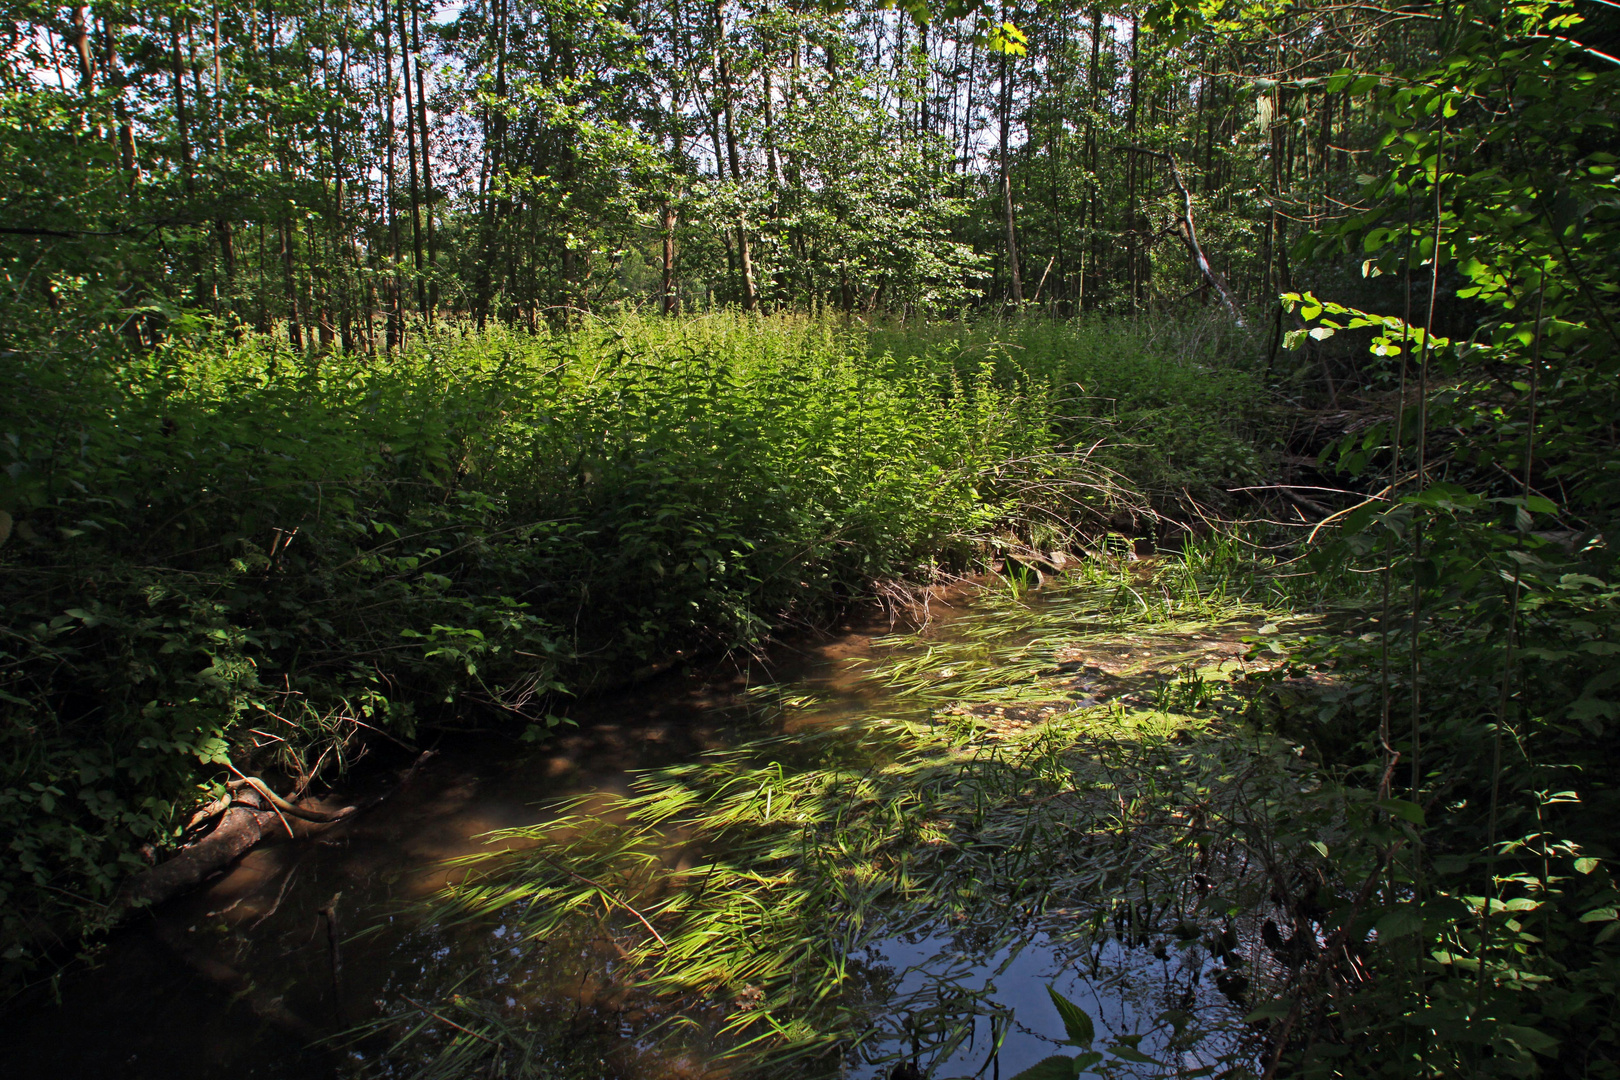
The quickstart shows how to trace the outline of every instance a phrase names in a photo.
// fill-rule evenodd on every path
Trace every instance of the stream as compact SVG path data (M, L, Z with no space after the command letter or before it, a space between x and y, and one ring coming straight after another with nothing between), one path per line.
M627 690L574 704L558 736L533 748L494 735L458 735L380 805L313 838L262 845L202 888L117 932L88 963L64 973L54 991L0 1016L6 1077L101 1077L175 1080L336 1077L379 1065L380 1043L307 1046L309 1028L328 1036L406 1005L426 1023L445 1020L433 1004L469 987L503 987L521 971L523 988L504 1000L509 1008L611 1014L617 1006L587 971L537 968L548 961L527 960L516 929L501 918L442 925L420 914L462 872L445 861L488 850L487 833L547 821L559 800L626 793L636 772L684 762L785 729L858 727L862 717L927 712L867 673L875 660L938 648L970 621L982 635L985 613L971 591L936 597L925 629L901 634L877 611L848 620L835 634L789 642L745 663L668 672ZM1229 1025L1236 1014L1205 978L1199 950L1170 951L1121 936L1056 940L1037 930L1022 941L976 953L948 935L911 934L870 945L860 963L883 976L899 1012L920 995L935 1001L940 984L969 985L1013 1020L976 1019L953 1053L933 1061L933 1076L1010 1077L1052 1053L1072 1052L1046 990L1052 984L1115 1035L1148 1031L1167 1007L1202 1012L1205 1026ZM640 1050L602 1065L603 1073L655 1079L716 1075L688 1059L674 1061ZM1212 1067L1231 1039L1187 1045L1151 1035L1140 1045L1180 1072ZM408 757L397 770L373 767L342 795L353 800L398 784ZM1165 642L1123 638L1113 653L1141 661ZM892 1025L873 1045L904 1056L906 1021ZM887 1077L889 1066L850 1061L840 1069L849 1076ZM253 1004L269 1000L304 1027L304 1034ZM636 1041L633 1024L610 1014L628 1044ZM1060 587L1030 596L1029 606L1047 604ZM797 698L814 704L785 711L779 702ZM232 992L246 979L256 988L253 996Z

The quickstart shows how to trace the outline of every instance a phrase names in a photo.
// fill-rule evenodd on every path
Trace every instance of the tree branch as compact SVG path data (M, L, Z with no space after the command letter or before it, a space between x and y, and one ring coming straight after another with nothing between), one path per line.
M1175 158L1167 153L1136 146L1122 146L1117 149L1143 154L1166 161L1172 182L1182 197L1183 207L1180 224L1183 242L1187 246L1200 273L1218 294L1226 311L1236 325L1241 328L1246 326L1235 299L1221 275L1215 270L1202 249L1198 239L1194 217L1192 197L1180 174Z

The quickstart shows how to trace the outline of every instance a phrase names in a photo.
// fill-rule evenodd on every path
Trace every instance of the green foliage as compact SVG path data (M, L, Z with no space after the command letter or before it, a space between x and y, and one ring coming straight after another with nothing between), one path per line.
M1189 494L1218 506L1230 503L1229 488L1265 475L1273 450L1270 415L1256 361L1261 347L1249 334L1208 318L1169 324L1156 320L1101 320L1070 323L1031 320L1014 324L943 323L891 331L879 327L872 332L873 349L928 347L930 354L952 359L965 376L980 364L991 364L999 379L1046 386L1051 396L1055 431L1064 446L1119 477L1125 488L1146 494L1161 506Z
M1359 568L1373 585L1362 601L1373 614L1362 637L1316 639L1297 654L1328 686L1290 722L1326 767L1344 769L1361 801L1358 841L1333 856L1341 896L1358 898L1345 914L1319 923L1331 947L1300 981L1309 994L1274 1037L1273 1057L1301 1076L1612 1076L1620 1074L1620 1025L1612 1007L1620 980L1620 949L1612 924L1616 746L1613 655L1620 650L1620 595L1612 540L1620 507L1615 475L1620 343L1613 330L1619 288L1610 256L1617 242L1613 142L1620 77L1575 38L1580 20L1562 4L1522 4L1506 14L1460 8L1443 65L1381 78L1345 71L1331 85L1364 95L1383 118L1385 172L1368 178L1364 211L1336 232L1370 277L1400 278L1422 294L1477 304L1462 333L1439 334L1434 310L1380 316L1299 293L1286 298L1307 322L1293 345L1372 330L1370 385L1385 398L1375 417L1321 455L1351 479L1382 491L1343 516L1338 537L1312 558L1317 569ZM1343 970L1344 956L1371 941L1363 974Z
M1059 993L1054 987L1048 986L1048 993L1062 1020L1070 1043L1081 1048L1082 1053L1072 1056L1054 1055L1017 1074L1012 1080L1075 1080L1106 1057L1103 1053L1089 1050L1095 1038L1094 1025L1089 1015Z
M678 652L750 647L774 631L821 621L886 577L919 579L984 558L988 538L1043 526L1049 536L1114 514L1126 494L1094 442L1114 429L1087 427L1085 447L1070 445L1056 387L1085 370L1102 329L1040 330L1040 362L1006 367L976 349L893 333L874 340L823 321L712 316L675 322L631 318L538 337L445 329L391 359L293 356L272 338L198 338L135 354L21 356L5 370L0 501L9 529L1 547L0 816L13 855L2 878L10 961L36 955L48 927L94 916L121 878L176 841L188 810L222 779L222 767L280 770L302 787L346 764L376 730L409 742L418 728L492 716L533 738L545 737L557 693L586 691ZM1141 372L1196 364L1171 354L1137 361Z

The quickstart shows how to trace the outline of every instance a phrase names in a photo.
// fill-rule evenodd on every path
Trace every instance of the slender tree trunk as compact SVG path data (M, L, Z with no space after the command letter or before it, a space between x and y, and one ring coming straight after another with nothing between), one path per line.
M180 19L178 15L171 15L169 20L170 38L170 57L172 69L172 93L183 189L189 200L195 196L194 160L191 143L188 101L185 89L185 60L181 51ZM193 301L201 305L207 293L200 259L193 262ZM203 235L205 243L207 234L205 228Z
M170 35L172 74L172 95L175 111L176 131L183 186L188 195L194 194L193 159L190 141L188 108L184 84L184 63L181 51L179 16L170 17Z
M1089 110L1086 125L1086 147L1088 176L1086 213L1090 258L1091 292L1093 296L1092 306L1095 306L1096 279L1101 259L1099 225L1100 182L1098 178L1098 142L1094 117L1100 106L1100 49L1103 23L1101 6L1092 8L1091 39L1091 52L1088 72ZM1086 307L1087 271L1082 268L1079 303L1083 311Z
M489 188L485 192L482 219L482 257L479 262L475 299L476 317L479 328L483 329L493 301L492 267L495 263L498 228L509 207L504 190L502 172L506 159L506 134L508 122L505 107L507 97L506 48L509 14L508 0L498 0L495 9L494 59L495 63L495 105L486 109L485 149ZM489 189L502 188L499 193Z
M1051 109L1047 152L1049 164L1049 182L1053 223L1054 253L1037 287L1035 300L1038 300L1046 278L1055 264L1058 269L1058 276L1052 292L1052 309L1055 314L1066 293L1067 269L1063 247L1065 217L1062 211L1059 177L1064 155L1065 129L1063 118L1066 111L1068 64L1065 55L1057 58L1056 105ZM1068 40L1067 11L1060 14L1059 37L1063 42Z
M1137 203L1137 154L1127 154L1125 210L1127 217L1127 252L1131 299L1133 308L1141 306L1140 262L1139 258L1141 217ZM1126 126L1127 142L1134 144L1136 140L1140 78L1139 63L1139 20L1133 16L1131 24L1129 99Z
M140 173L133 124L125 97L127 82L121 69L116 50L116 24L106 19L102 19L102 30L104 49L105 81L118 90L114 100L114 109L119 127L119 143L121 167L129 187L135 186L140 178Z
M72 43L79 61L81 90L88 94L95 90L94 74L89 27L89 6L85 4L77 4L72 7Z
M411 80L411 65L408 30L405 15L405 0L399 0L398 21L401 48L400 53L401 77L405 100L411 236L415 277L415 291L418 311L425 319L427 312L427 297L423 287L424 267L423 237L420 213L420 192L418 174L416 130Z
M1010 300L1015 308L1023 308L1023 295L1016 230L1015 210L1013 198L1009 142L1011 103L1011 67L1009 55L1003 51L1001 58L1001 78L1000 143L1002 199L1005 218L1006 251L1010 276Z
M391 270L385 346L390 350L402 347L404 338L403 310L403 283L401 275L401 240L397 212L395 99L393 67L392 20L388 0L380 0L379 15L384 41L383 97L384 101L385 183L385 200L390 247L389 260Z
M664 315L669 316L676 313L677 308L674 279L675 255L675 232L677 221L677 215L671 203L666 200L663 207L663 254L662 277L662 309Z
M777 145L773 111L773 85L771 72L768 59L762 66L763 95L762 102L762 111L764 123L764 137L771 178L777 193L782 192L786 187L781 160Z
M298 293L292 248L291 229L288 221L284 218L279 225L280 249L288 306L288 318L287 329L289 341L295 350L301 351L303 347L303 338L300 317Z
M414 53L413 61L416 82L421 164L426 231L427 261L429 272L425 313L431 323L438 304L438 283L434 274L437 252L433 206L434 200L431 166L431 139L423 69L421 58L422 51L418 5L413 0L411 8L412 45Z
M730 71L721 5L717 0L714 9L716 64L723 88L723 115L727 157L740 194L744 182L733 115L734 89ZM757 292L745 215L739 215L736 230L743 283L743 305L745 311L753 311L757 305Z

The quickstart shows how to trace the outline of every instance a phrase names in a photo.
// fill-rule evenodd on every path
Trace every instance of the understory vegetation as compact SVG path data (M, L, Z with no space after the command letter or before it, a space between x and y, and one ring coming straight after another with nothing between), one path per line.
M11 367L4 394L36 407L9 420L4 444L17 501L5 552L3 824L14 840L3 883L10 961L27 961L73 918L93 921L121 878L176 842L192 809L235 772L273 768L302 789L345 766L370 736L412 741L420 729L504 724L534 740L554 724L557 695L590 691L681 654L753 647L779 631L818 624L886 579L921 582L974 568L997 538L1023 536L1062 546L1074 533L1198 494L1209 500L1261 469L1250 370L1219 326L1174 334L1128 326L865 335L824 320L719 314L672 323L628 318L539 336L446 329L388 361L292 356L272 339L206 338L108 363L50 353Z

